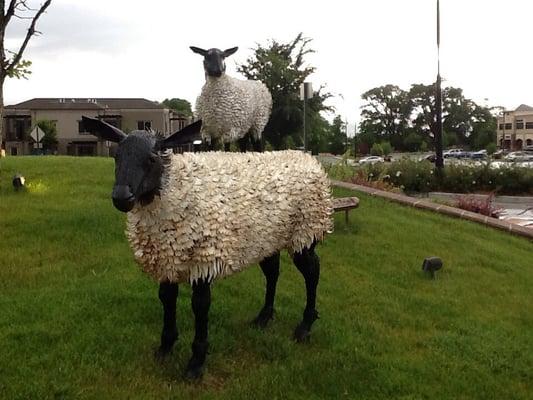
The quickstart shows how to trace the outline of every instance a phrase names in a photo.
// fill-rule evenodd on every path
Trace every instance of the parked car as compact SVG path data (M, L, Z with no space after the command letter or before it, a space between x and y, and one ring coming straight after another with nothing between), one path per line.
M487 150L478 150L480 151L472 152L469 155L471 159L486 159L487 157Z
M433 153L431 154L430 154L423 156L418 160L421 161L428 161L432 163L435 163L436 159L436 155Z
M443 152L443 157L446 158L458 158L464 154L464 153L463 149L457 148L459 149L450 149Z
M369 157L365 157L359 160L359 164L372 164L380 162L384 162L384 158L379 156L367 156Z
M501 149L499 150L498 150L492 154L492 158L495 159L501 159L507 154L507 150Z
M462 158L470 158L471 156L471 152L467 151L460 151L462 152L458 152L455 154L455 158L461 159Z
M515 152L512 152L505 156L504 160L512 162L516 162L533 161L533 154L529 154L525 152L519 151Z

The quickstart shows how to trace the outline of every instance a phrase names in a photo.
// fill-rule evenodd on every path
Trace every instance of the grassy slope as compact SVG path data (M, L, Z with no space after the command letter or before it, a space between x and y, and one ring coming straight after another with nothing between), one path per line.
M113 209L109 197L113 176L111 159L53 157L0 159L0 398L229 398L233 399L314 398L531 398L533 394L533 263L531 242L477 225L399 206L361 195L361 207L352 213L348 227L337 214L336 231L318 248L323 264L318 304L322 318L316 323L310 345L295 345L290 338L304 305L304 282L284 255L278 292L276 321L263 333L246 325L262 305L263 279L257 267L215 284L210 318L211 348L207 373L201 384L188 384L180 377L189 356L192 331L189 288L183 286L178 303L180 340L171 359L160 366L151 358L161 330L161 312L156 285L136 268L123 233L124 216ZM435 281L428 280L420 271L422 259L429 255L441 255L446 265ZM26 175L30 187L26 193L14 193L9 180L17 170Z

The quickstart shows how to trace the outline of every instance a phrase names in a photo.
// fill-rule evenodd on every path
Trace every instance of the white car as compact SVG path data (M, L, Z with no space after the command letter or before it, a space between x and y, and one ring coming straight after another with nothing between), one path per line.
M457 158L461 157L464 153L463 149L451 149L443 152L443 157L446 158L451 158L449 157Z
M379 156L369 156L363 158L358 161L360 165L365 164L372 164L380 162L384 162L384 158Z
M533 161L533 155L525 152L518 151L516 152L512 152L505 156L504 160L512 162L516 162Z

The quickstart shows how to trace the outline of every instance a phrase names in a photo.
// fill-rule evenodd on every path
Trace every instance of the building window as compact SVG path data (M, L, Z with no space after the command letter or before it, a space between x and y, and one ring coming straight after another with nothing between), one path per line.
M16 117L11 117L5 118L6 139L9 141L23 141L27 139L27 135L31 132L31 116L18 116Z
M524 123L522 122L517 122L516 124L516 128L517 130L520 129L524 129Z
M525 128L528 129L533 129L533 122L526 122L525 124Z
M137 121L138 125L137 129L140 130L151 130L151 121L144 120L141 120Z
M84 126L81 120L79 120L78 123L78 133L81 135L86 135L90 134L90 133L86 131Z
M505 123L505 129L507 130L511 130L512 128L512 123Z
M499 126L499 130L503 130L503 123L500 123Z

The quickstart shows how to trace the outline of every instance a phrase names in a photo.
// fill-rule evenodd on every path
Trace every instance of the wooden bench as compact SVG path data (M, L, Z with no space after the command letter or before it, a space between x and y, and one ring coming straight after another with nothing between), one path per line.
M335 212L345 211L345 220L347 224L349 221L349 211L358 207L359 203L359 199L356 197L345 197L341 198L333 198L333 207Z

